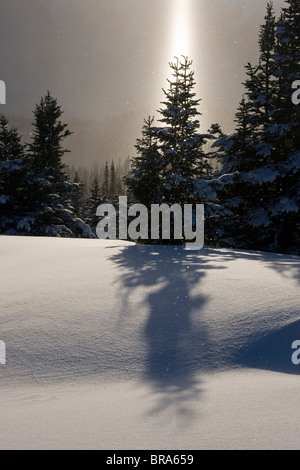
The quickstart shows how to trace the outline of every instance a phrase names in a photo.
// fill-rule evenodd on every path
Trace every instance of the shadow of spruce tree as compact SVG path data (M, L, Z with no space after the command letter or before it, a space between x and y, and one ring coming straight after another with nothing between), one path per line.
M185 250L183 246L161 245L129 245L123 249L121 253L110 258L117 264L120 274L121 292L124 311L131 312L127 305L130 295L140 291L145 293L143 303L149 312L148 316L144 324L142 333L146 351L144 366L144 378L152 386L159 400L150 413L160 412L173 405L179 414L189 417L190 413L184 404L193 399L199 399L201 392L199 381L199 377L194 377L197 372L209 369L214 356L214 352L210 338L210 333L201 316L207 301L206 294L201 292L201 281L209 269L226 269L225 260L231 259L230 252L213 252L209 250L191 251ZM219 262L217 266L213 261L216 257ZM220 263L220 257L225 263ZM196 285L198 290L193 291Z

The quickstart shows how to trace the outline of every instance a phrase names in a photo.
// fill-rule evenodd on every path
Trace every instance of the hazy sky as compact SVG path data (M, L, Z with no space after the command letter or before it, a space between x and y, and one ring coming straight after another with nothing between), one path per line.
M29 115L42 94L50 89L63 107L66 116L97 119L110 115L119 115L126 111L155 114L160 105L162 87L167 87L168 61L173 60L175 49L185 44L185 52L194 62L197 97L202 99L200 110L203 114L202 122L204 130L213 122L219 121L224 125L232 120L231 114L238 104L243 89L241 83L244 77L244 66L247 62L256 60L258 27L263 20L266 4L264 0L48 0L0 0L0 35L1 43L0 60L1 66L0 79L5 81L7 86L7 104L0 109L7 114ZM277 0L274 6L282 6L285 2Z

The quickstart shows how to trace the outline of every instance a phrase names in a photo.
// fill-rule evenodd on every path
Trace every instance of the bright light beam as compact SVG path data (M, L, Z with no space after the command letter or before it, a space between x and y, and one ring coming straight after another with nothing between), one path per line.
M171 57L190 56L191 50L191 40L190 35L191 21L190 12L191 0L172 0L172 8L174 8L174 13L173 28L172 35L173 35L171 47Z
M194 34L193 27L194 23L193 12L194 11L193 4L194 0L168 0L170 7L168 18L169 27L167 31L167 36L165 45L162 56L163 61L161 66L162 82L165 88L165 77L170 76L170 71L169 62L174 62L174 58L176 57L180 60L184 56L194 61L193 54L194 56L193 32ZM165 96L161 88L157 99L158 103L164 101Z

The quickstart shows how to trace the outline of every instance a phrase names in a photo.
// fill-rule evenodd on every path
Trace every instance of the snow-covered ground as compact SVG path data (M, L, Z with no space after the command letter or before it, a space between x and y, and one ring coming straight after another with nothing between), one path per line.
M300 449L299 366L292 363L292 343L300 338L300 315L299 298L300 268L299 257L224 249L203 249L199 251L189 251L173 246L148 247L120 241L84 240L0 236L1 284L0 339L6 343L6 365L0 365L1 388L0 413L0 449L190 449Z

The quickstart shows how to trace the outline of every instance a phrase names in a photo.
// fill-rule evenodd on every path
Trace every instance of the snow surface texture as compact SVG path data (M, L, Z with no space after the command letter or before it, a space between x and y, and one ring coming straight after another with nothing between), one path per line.
M177 246L137 246L129 242L96 240L18 237L0 236L1 284L0 340L6 343L6 365L0 365L1 389L0 414L0 449L190 449L296 449L300 447L299 424L300 420L299 383L300 366L292 363L292 343L300 338L299 292L300 268L299 257L224 249L205 248L199 251L189 251Z

